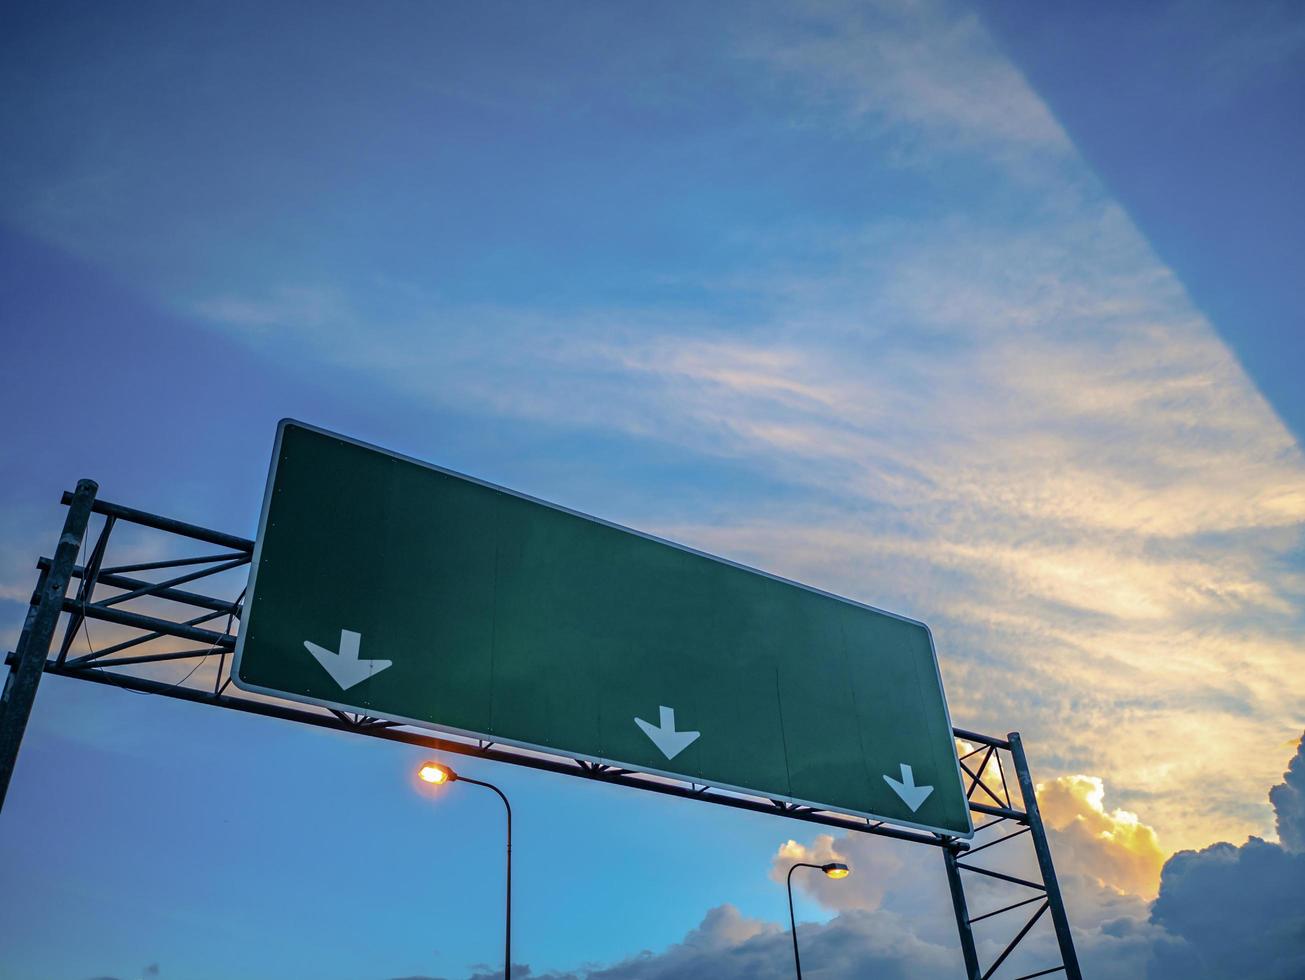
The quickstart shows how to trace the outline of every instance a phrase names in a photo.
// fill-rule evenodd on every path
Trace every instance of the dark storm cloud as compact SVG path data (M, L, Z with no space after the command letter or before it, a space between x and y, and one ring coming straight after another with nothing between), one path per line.
M1300 743L1286 775L1286 782L1273 788L1269 796L1275 808L1282 845L1251 837L1241 847L1222 842L1199 851L1184 851L1173 856L1164 866L1159 894L1149 919L1179 941L1155 947L1148 974L1151 980L1202 980L1235 976L1280 980L1305 977L1305 853L1299 853L1305 823L1301 789L1305 779L1305 742Z
M1305 851L1305 736L1287 771L1284 775L1284 783L1277 785L1270 791L1269 798L1276 811L1277 831L1282 845L1285 849L1296 852Z
M1293 854L1274 844L1252 837L1240 848L1223 842L1200 851L1179 852L1165 866L1160 894L1152 909L1151 920L1184 942L1157 949L1148 975L1155 980L1167 980L1246 976L1272 980L1305 977L1305 854Z

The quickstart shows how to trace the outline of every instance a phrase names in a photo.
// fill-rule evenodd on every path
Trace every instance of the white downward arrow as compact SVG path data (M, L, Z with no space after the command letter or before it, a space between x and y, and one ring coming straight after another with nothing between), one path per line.
M309 641L304 641L304 646L342 689L346 690L392 665L392 660L359 660L361 633L342 629L340 634L339 653L334 652Z
M641 718L636 717L634 721L668 759L672 759L700 737L699 731L675 731L675 713L672 708L660 705L660 727L655 726Z
M914 781L912 766L901 762L900 767L902 779L899 781L887 775L882 776L885 780L910 809L914 814L933 791L933 787L928 785L917 786Z

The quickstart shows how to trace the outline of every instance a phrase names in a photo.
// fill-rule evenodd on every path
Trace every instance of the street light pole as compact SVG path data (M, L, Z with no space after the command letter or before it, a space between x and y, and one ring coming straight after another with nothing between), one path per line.
M787 887L794 957L797 980L801 980L802 974L796 927L792 889L792 873L798 868L810 868L821 871L828 877L838 879L846 877L850 872L849 866L841 863L828 863L824 865L818 865L799 861L791 866L787 874Z
M512 809L507 797L499 788L491 783L459 775L451 768L441 763L427 762L421 766L418 772L419 777L426 782L436 784L458 781L476 785L493 791L500 799L505 807L506 817L506 899L504 980L511 980L511 930L512 894Z
M459 775L458 780L492 790L502 800L506 814L506 896L505 919L505 961L504 974L505 980L511 980L511 941L512 885L512 809L506 796L498 787L486 782Z

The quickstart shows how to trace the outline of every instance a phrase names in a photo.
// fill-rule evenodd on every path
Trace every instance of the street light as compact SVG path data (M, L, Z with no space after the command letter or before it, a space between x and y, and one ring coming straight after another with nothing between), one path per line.
M798 980L802 978L793 902L792 887L792 873L798 868L811 868L821 871L828 877L832 879L841 879L847 877L850 873L850 869L847 864L833 862L820 865L801 862L791 865L787 875L787 886L791 927L796 973Z
M512 812L510 804L504 793L496 786L490 783L459 775L450 767L439 762L429 761L422 764L417 773L418 777L425 782L436 785L440 785L457 781L479 786L492 790L502 801L505 807L507 820L506 877L505 963L504 970L505 980L510 980L511 962L511 865L512 843Z
M422 765L418 772L419 777L426 782L434 784L441 784L458 778L450 768L436 762L427 762Z

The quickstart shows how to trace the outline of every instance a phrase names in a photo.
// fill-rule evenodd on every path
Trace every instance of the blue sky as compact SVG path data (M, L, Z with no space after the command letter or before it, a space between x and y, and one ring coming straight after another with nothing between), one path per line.
M1259 835L1286 869L1298 852L1274 842L1291 804L1269 803L1305 726L1300 660L1305 588L1301 269L1305 21L1297 4L1042 7L924 2L703 7L442 5L13 5L0 37L0 275L6 370L0 521L0 639L12 647L31 587L33 559L53 547L62 488L91 475L109 499L252 535L276 419L290 415L917 618L933 626L956 724L1025 734L1048 798L1085 952L1097 976L1197 975L1184 922L1181 865L1159 876L1170 854ZM46 828L39 848L4 834L0 858L31 901L0 900L0 974L16 977L463 977L497 963L498 811L469 792L420 797L409 784L414 752L56 679L44 683L4 821ZM945 975L956 954L937 860L879 841L821 841L807 827L481 764L473 773L507 787L518 810L518 955L536 971L581 971L654 951L630 976L694 975L706 957L766 948L786 909L772 870L784 847L857 854L859 885L803 895L803 916L887 970ZM50 914L84 920L77 944L53 941Z

